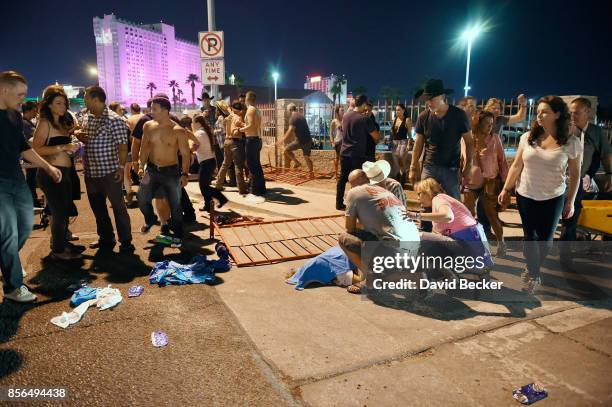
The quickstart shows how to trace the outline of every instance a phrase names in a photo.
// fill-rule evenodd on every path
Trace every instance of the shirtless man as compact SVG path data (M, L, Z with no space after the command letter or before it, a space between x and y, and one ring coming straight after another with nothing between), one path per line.
M155 193L159 189L163 190L170 206L171 216L171 228L174 234L171 245L173 248L182 246L183 228L183 219L181 207L181 188L187 184L188 180L187 175L190 163L190 149L183 129L177 124L171 120L169 114L171 107L169 100L164 98L153 98L151 106L151 114L153 119L144 125L144 132L140 150L139 175L143 175L146 165L146 173L142 179L139 194L139 206L145 218L145 225L141 228L142 233L147 233L157 220L151 202ZM182 170L179 166L178 152L182 157Z
M224 161L217 177L215 188L221 190L224 182L226 173L231 166L235 166L236 181L240 195L246 195L248 188L244 178L245 144L243 136L239 129L244 126L243 118L243 104L235 100L231 105L232 113L225 119L226 131L226 143L231 143L231 154L225 156Z
M245 119L246 125L239 130L246 135L246 142L245 147L247 167L251 177L251 194L256 196L262 203L265 199L266 189L265 180L262 167L260 161L260 152L262 148L262 140L260 136L261 132L261 112L255 107L256 99L256 94L252 91L247 91L246 98L247 110Z
M137 170L139 165L139 157L141 146L141 142L143 135L144 125L149 121L153 120L150 110L152 99L147 102L147 108L148 112L144 114L140 117L131 133L132 143L131 149L132 163L132 167ZM162 234L169 234L169 226L167 223L170 218L170 208L167 199L165 198L164 191L160 189L154 195L153 203L162 227ZM181 201L183 212L184 222L195 221L195 213L192 205L184 188L181 188ZM198 142L191 131L185 131L185 133L194 146L194 152L197 147ZM177 124L181 121L174 114L170 114L170 119ZM170 100L166 94L158 93L153 98L161 97Z

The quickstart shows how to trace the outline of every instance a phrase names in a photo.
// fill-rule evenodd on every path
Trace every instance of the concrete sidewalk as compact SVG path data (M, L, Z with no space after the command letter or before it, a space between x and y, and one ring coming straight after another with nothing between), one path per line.
M239 268L224 276L224 284L215 287L222 300L227 304L264 358L302 399L306 405L318 406L495 405L518 405L511 396L512 389L534 381L543 382L551 394L538 405L604 405L612 403L612 380L609 374L612 363L611 333L612 321L611 302L544 301L518 294L520 272L524 266L521 252L511 252L508 260L501 261L506 270L503 277L509 292L516 293L510 301L486 300L437 294L427 304L414 308L400 304L376 304L359 296L350 295L343 288L328 286L297 291L284 282L284 273L290 269L300 267L305 261ZM272 191L291 191L287 198L275 197L272 202L252 206L230 188L226 193L232 202L229 208L243 215L263 216L266 220L335 214L333 185L314 187L267 183ZM520 219L516 210L509 210L501 216L511 227L506 228L507 236L521 237ZM193 196L199 195L194 185L190 185ZM287 204L284 199L302 203L298 205ZM267 218L268 211L273 212L273 217Z

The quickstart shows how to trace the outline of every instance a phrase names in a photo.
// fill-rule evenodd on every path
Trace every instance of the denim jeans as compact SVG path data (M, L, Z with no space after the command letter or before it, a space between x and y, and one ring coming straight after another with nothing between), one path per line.
M522 223L524 235L524 244L523 251L529 272L533 276L540 276L540 268L546 257L551 247L555 232L563 209L564 201L563 195L548 200L538 201L522 196L517 193L517 204Z
M177 238L183 238L183 217L181 201L180 171L178 165L174 165L165 167L158 167L152 164L148 163L146 168L146 172L141 182L138 199L139 203L139 207L144 216L146 225L153 225L157 220L152 204L152 200L156 191L162 188L165 197L168 201L171 212L171 228Z
M18 253L25 243L31 232L33 224L33 215L32 196L23 176L21 175L15 179L0 178L0 268L3 278L4 293L9 293L20 287L23 283L22 267Z
M67 242L66 237L69 218L73 203L72 198L72 192L71 167L57 167L62 173L62 178L60 183L55 183L51 177L44 171L39 171L37 177L39 183L46 197L50 212L52 216L51 226L52 246L53 253L61 253L65 251Z
M266 189L264 173L260 161L260 152L262 148L262 141L260 137L251 136L253 137L246 137L245 151L246 153L246 162L251 178L250 187L250 191L253 195L262 196L266 195Z
M421 176L421 180L428 178L434 178L439 183L440 183L446 194L458 200L461 200L459 185L459 169L456 167L443 167L435 165L431 165L425 164Z

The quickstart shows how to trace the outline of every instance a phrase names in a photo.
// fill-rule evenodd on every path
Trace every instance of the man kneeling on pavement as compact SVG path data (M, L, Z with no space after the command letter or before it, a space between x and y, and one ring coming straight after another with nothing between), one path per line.
M364 163L363 168L352 171L348 178L351 188L346 197L346 233L339 235L339 244L351 262L357 266L360 271L360 282L349 286L348 291L352 293L360 293L365 283L365 277L363 273L367 268L362 259L362 243L367 242L385 241L398 242L415 242L416 249L420 240L419 233L415 224L406 217L405 196L401 185L396 189L393 180L387 178L390 171L390 164L383 160L375 163L368 162Z

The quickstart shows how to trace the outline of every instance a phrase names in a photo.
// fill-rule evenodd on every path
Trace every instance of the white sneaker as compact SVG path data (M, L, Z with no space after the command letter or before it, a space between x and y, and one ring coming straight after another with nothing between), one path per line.
M26 286L22 285L21 287L9 293L4 293L4 297L11 300L22 303L32 302L36 300L36 296L30 292Z

